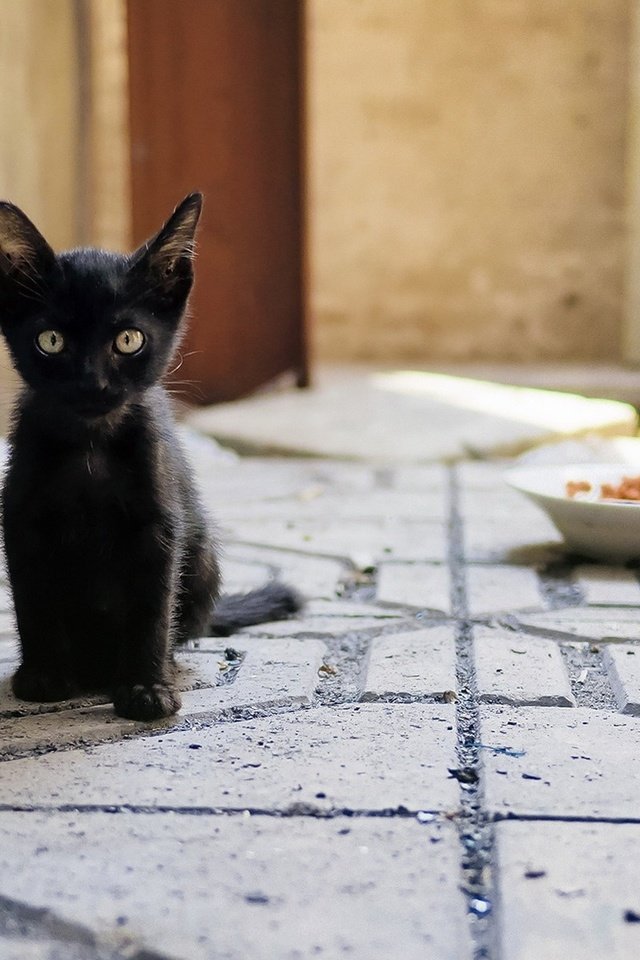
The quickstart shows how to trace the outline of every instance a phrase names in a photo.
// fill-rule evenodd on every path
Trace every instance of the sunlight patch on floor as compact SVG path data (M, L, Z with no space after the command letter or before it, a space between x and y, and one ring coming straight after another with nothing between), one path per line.
M513 386L443 374L408 370L387 371L370 374L370 381L374 388L381 391L408 396L427 398L459 408L504 418L558 431L570 431L584 429L586 417L590 426L595 427L609 422L619 407L614 401L601 400L586 412L584 398L578 395Z

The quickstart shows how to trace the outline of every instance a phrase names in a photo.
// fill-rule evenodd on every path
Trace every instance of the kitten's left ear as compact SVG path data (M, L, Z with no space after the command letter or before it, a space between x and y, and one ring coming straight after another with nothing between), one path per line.
M11 291L24 297L38 299L42 289L42 283L58 268L54 252L37 228L18 207L7 201L0 201L0 286L7 294Z
M193 279L193 260L195 252L195 234L202 207L202 193L191 193L180 203L158 233L132 255L130 271L132 278L145 282L151 280L150 292L163 294L171 299L175 297L188 295Z

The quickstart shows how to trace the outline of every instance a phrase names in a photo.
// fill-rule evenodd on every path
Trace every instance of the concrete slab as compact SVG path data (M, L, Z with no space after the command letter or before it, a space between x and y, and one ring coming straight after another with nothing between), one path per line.
M348 957L354 960L388 960L396 955L408 960L468 960L470 953L464 898L459 889L456 828L413 821L280 819L264 817L192 817L179 814L0 814L0 897L17 911L24 902L47 912L67 934L67 946L75 929L89 932L98 947L109 946L121 956L233 960L298 960L309 957ZM22 942L22 958L30 958L29 946L44 935L34 920ZM65 937L60 934L57 941L64 951Z
M605 666L611 682L618 707L623 713L636 715L640 715L640 644L623 644L621 645L610 645L605 648L603 656Z
M342 634L356 633L366 631L370 633L378 631L392 619L398 624L404 623L402 618L354 616L315 616L309 615L243 628L240 635L282 637L338 637Z
M222 503L234 507L239 501L247 504L269 500L287 500L293 504L302 503L324 491L344 495L357 493L368 494L376 488L376 469L371 464L310 459L240 457L226 449L227 458L223 458L205 449L199 450L194 458L191 446L188 451L207 502L211 509L217 509ZM210 439L203 434L192 432L206 444Z
M0 782L0 806L123 805L163 808L246 808L284 812L293 805L310 804L319 810L349 809L379 811L403 806L409 810L454 810L458 802L458 786L447 770L456 766L455 709L450 705L372 703L311 709L295 714L279 714L104 745L4 762Z
M377 598L379 602L410 606L419 609L429 609L449 614L451 610L450 588L450 575L448 565L416 563L412 564L380 563L378 573Z
M244 592L252 589L261 586L271 578L271 571L267 565L246 561L233 560L226 556L223 566L223 586L224 592L232 593L237 592Z
M485 520L489 517L496 522L503 521L507 518L512 522L516 521L534 525L545 515L521 493L509 487L504 481L505 468L501 465L488 464L461 464L456 469L460 479L459 494L459 512L465 520L476 518ZM486 486L477 487L465 481L471 467L485 467Z
M457 683L456 674L455 630L451 625L378 637L372 641L362 699L371 700L382 697L417 696L441 697L456 690Z
M565 710L549 707L494 708L480 707L482 758L485 779L485 799L489 812L497 816L557 817L579 817L640 820L640 719L602 710L580 708Z
M449 468L442 464L431 463L429 464L412 464L394 465L392 473L392 488L401 491L436 491L444 486L445 494L448 494L449 478Z
M465 559L469 562L483 562L523 564L530 563L542 565L563 557L565 551L561 536L548 518L541 513L535 522L520 518L517 514L510 516L506 514L494 516L489 509L484 516L473 516L464 525L463 547Z
M619 642L623 640L640 640L640 623L637 609L626 607L611 607L605 608L573 606L568 608L536 613L517 613L516 618L519 625L524 629L556 636L561 639L580 638L587 640Z
M333 487L321 488L319 484L315 489L309 488L306 498L301 497L293 501L289 499L266 499L258 501L222 504L217 511L219 522L230 526L234 520L267 520L276 518L286 522L324 519L328 517L347 520L369 521L410 519L443 520L447 511L443 489L426 489L422 491L396 491L387 489L370 491L365 498L361 493L337 493Z
M474 654L477 690L480 701L488 703L500 703L523 706L527 705L548 706L575 706L575 700L560 649L555 641L519 636L515 632L474 627Z
M316 370L314 388L307 391L283 390L196 411L188 416L189 424L238 449L386 461L432 461L501 454L513 454L545 441L590 432L631 435L636 429L637 418L632 406L612 401L589 399L574 395L509 386L427 372L338 366Z
M387 607L380 607L377 603L339 598L326 599L311 600L305 605L304 614L309 616L326 617L353 618L372 617L381 621L392 620L402 616L402 613Z
M225 557L232 562L247 562L267 565L273 574L296 589L308 600L316 598L334 598L342 581L349 571L347 565L336 560L305 555L299 553L250 545L229 545L225 550ZM228 569L223 561L223 575Z
M511 566L506 565L477 565L467 567L467 602L470 615L476 617L492 615L502 611L508 611L543 607L544 603L535 570L518 566Z
M607 606L629 606L637 608L640 604L640 583L636 574L630 570L620 567L608 566L601 564L579 565L574 572L576 580L585 597L588 604Z
M18 640L14 633L0 634L0 663L7 661L12 662L17 658L18 652Z
M14 667L7 664L0 665L5 677L0 690L0 757L19 755L36 750L52 750L73 744L109 740L143 731L170 729L190 717L207 717L211 720L244 711L299 707L310 703L317 683L317 675L326 647L320 640L279 638L254 640L247 649L247 639L237 634L232 640L244 657L232 683L212 684L219 673L219 662L224 660L224 646L217 645L210 652L188 658L191 671L186 683L188 689L182 695L182 709L178 716L150 724L116 717L106 698L92 698L88 701L68 701L55 704L31 704L16 700L9 690L8 678ZM203 687L192 688L199 672Z
M239 544L253 544L259 546L298 551L307 554L348 560L358 569L365 569L383 560L394 559L401 561L425 560L444 561L447 551L444 523L436 521L382 519L375 522L349 519L339 520L328 517L323 520L293 520L285 522L276 520L254 521L238 520L227 523L224 533L227 539Z
M640 825L602 823L505 823L497 824L497 876L499 896L498 933L500 956L505 960L595 960L632 960L640 953L640 924L634 918L640 917Z

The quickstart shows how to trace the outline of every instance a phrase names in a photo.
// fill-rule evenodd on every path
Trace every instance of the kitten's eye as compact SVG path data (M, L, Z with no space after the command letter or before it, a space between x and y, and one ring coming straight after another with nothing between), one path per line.
M133 354L138 352L143 346L145 342L144 334L140 330L131 328L121 331L115 339L114 346L117 351L122 354Z
M59 331L53 330L45 330L38 334L36 341L37 346L42 353L49 354L59 354L64 348L64 337Z

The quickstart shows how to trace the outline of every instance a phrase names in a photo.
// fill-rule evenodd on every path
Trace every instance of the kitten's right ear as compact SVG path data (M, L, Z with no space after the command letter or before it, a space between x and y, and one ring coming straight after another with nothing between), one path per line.
M195 250L195 235L202 207L202 194L193 193L185 197L159 231L148 241L130 256L129 281L133 289L138 291L139 296L155 301L160 307L173 307L184 305L190 291L193 280L193 261Z
M13 287L24 298L39 299L42 293L42 280L56 268L57 261L54 252L37 228L18 207L7 201L0 201L0 290L5 291Z

